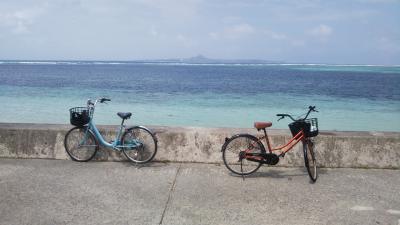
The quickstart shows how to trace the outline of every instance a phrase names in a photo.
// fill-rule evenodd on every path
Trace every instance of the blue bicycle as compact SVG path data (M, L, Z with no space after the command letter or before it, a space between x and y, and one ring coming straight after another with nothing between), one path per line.
M91 160L99 149L99 144L107 148L118 151L122 151L127 158L133 162L138 163L146 163L152 160L156 154L157 150L157 140L155 135L148 128L141 126L125 127L124 122L132 116L132 113L128 112L118 112L117 114L122 120L121 124L114 140L109 142L106 141L100 133L93 121L93 117L95 109L97 103L104 103L111 100L107 98L99 98L94 103L89 99L86 107L75 107L70 109L70 123L76 127L74 127L68 131L65 137L64 144L66 151L71 158L76 161L85 162Z

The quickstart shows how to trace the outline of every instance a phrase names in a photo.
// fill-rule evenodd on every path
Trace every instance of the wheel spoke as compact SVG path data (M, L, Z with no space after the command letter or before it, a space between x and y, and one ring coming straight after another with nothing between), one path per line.
M261 153L262 149L263 149L260 145L258 141L254 136L246 135L240 135L231 139L224 145L224 149L222 150L223 154L223 159L224 163L228 169L232 172L236 174L243 175L247 175L253 173L262 165L258 162L250 161L245 158L245 154L250 152L251 153Z
M88 131L87 132L87 128L81 128L75 127L69 131L66 135L64 142L65 148L68 154L73 160L80 161L87 161L93 158L96 153L98 149L98 145L96 140L93 135L93 134Z
M136 163L144 163L152 160L156 153L157 149L157 143L153 134L149 131L141 127L136 127L133 129L128 131L124 134L122 139L123 151L126 157L130 160ZM132 146L132 143L135 143L136 146Z

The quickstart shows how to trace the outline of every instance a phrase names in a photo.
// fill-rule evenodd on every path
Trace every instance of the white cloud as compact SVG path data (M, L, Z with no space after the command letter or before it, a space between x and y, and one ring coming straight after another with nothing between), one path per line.
M164 17L175 18L178 16L180 18L190 18L194 17L197 13L198 9L198 5L202 2L199 0L187 0L183 1L179 0L133 0L132 2L140 7L142 6L149 7L149 8L154 10L155 9L159 11Z
M275 45L281 45L282 47L282 43L286 48L287 46L294 47L302 47L306 46L306 41L301 38L303 37L299 37L295 35L291 36L286 34L270 30L264 30L263 33L266 37L273 40L274 41L279 41L279 43L277 42L273 42L277 44Z
M153 26L152 26L149 33L150 33L151 36L156 37L160 34L159 33L155 27Z
M233 23L237 23L242 21L243 19L243 18L235 16L229 16L222 18L221 22L226 24Z
M216 32L211 32L207 35L213 39L217 40L218 38L219 40L219 34Z
M0 13L0 27L7 27L5 28L11 29L12 32L17 34L30 32L29 31L29 27L33 24L34 24L35 20L38 16L44 12L44 8L33 8L29 9L26 9L14 11L15 12Z
M246 23L241 23L239 24L234 25L227 27L226 27L220 32L210 32L208 35L213 39L218 39L222 38L231 39L239 39L250 35L256 32L255 28L252 26Z
M326 25L322 24L308 31L309 34L314 36L321 37L326 37L330 36L333 32L333 29Z
M288 39L287 35L280 33L269 30L265 30L263 33L268 37L275 40L283 40Z
M177 40L182 44L183 44L184 47L191 47L195 45L195 42L193 40L186 36L181 34L178 34L176 37Z
M400 45L398 41L391 39L387 37L380 37L377 41L377 48L380 50L384 52L391 53L400 53Z
M304 47L306 44L304 40L293 40L289 43L293 46L296 47Z

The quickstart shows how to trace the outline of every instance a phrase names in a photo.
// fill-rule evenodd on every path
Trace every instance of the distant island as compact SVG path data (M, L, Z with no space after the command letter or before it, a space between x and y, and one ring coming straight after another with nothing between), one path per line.
M181 63L202 64L270 64L283 63L283 61L264 60L256 59L214 59L208 58L200 54L199 55L192 57L188 58L174 59L166 59L144 60L133 60L136 62L150 62L169 63Z

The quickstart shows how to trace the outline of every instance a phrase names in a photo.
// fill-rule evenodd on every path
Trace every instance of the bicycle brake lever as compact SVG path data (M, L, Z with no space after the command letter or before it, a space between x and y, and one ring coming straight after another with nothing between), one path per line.
M276 121L279 121L284 118L283 116Z

